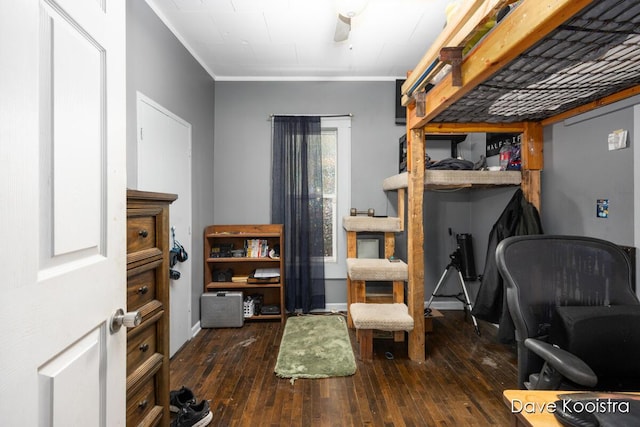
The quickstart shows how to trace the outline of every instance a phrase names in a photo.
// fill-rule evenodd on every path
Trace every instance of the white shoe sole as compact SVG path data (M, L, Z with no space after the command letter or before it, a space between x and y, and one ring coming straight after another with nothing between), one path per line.
M212 414L210 410L207 415L202 419L192 426L195 427L203 427L208 426L212 419Z

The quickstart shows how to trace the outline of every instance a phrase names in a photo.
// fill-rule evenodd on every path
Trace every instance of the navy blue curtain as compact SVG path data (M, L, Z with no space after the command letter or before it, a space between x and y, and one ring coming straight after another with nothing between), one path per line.
M288 311L302 310L305 314L313 309L325 307L324 260L321 136L321 128L320 117L302 116L275 116L273 120L272 151L272 192L271 197L272 223L284 224L285 304Z

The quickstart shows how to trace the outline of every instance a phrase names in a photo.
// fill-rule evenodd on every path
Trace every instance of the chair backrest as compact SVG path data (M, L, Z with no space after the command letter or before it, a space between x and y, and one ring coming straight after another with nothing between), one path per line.
M501 241L496 250L497 265L506 285L507 300L509 311L513 319L516 331L516 340L522 341L526 338L546 335L554 315L556 306L583 305L594 306L617 305L637 305L639 301L632 288L632 267L629 259L623 250L613 243L600 239L578 236L534 235L510 237Z

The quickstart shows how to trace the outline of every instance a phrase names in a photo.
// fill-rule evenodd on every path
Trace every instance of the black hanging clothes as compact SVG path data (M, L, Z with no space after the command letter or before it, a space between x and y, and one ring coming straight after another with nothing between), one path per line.
M503 280L497 268L495 256L496 246L505 238L518 235L525 235L544 234L538 211L534 205L527 201L522 190L518 188L497 221L493 226L489 235L484 272L472 311L473 315L478 318L499 325L498 340L503 343L510 343L514 341L515 328L508 309Z

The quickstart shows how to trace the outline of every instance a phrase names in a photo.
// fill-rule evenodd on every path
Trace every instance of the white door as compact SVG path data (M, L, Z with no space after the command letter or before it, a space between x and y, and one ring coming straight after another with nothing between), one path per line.
M185 249L187 254L191 255L191 228L192 224L191 207L191 125L144 95L138 93L137 99L138 143L137 156L138 160L137 173L138 190L144 190L177 194L179 198L170 205L171 230L175 234L175 238ZM184 262L178 262L172 269L180 273L180 279L170 279L170 356L174 355L191 337L191 257ZM173 245L172 238L169 243Z
M109 319L118 308L126 308L126 271L125 64L125 2L105 0L24 0L0 2L0 268L0 343L0 426L117 426L125 424L126 332L110 334Z

